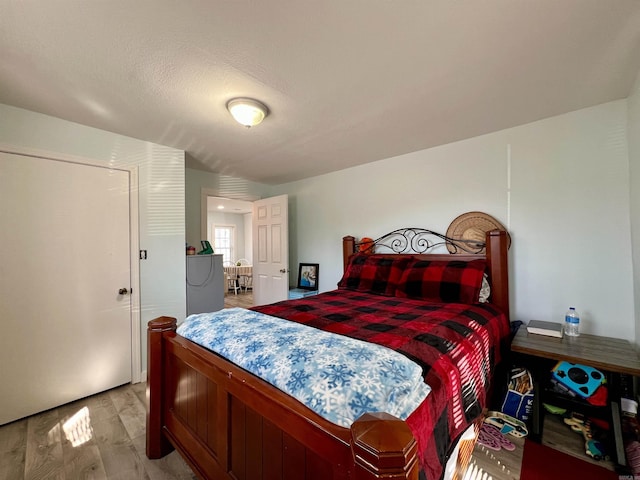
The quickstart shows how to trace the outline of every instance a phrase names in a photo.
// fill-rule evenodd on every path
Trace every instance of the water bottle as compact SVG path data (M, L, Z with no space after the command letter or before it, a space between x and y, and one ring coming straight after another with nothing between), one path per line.
M579 336L579 325L580 319L578 313L574 307L570 307L565 316L565 322L564 331L566 335L571 336Z

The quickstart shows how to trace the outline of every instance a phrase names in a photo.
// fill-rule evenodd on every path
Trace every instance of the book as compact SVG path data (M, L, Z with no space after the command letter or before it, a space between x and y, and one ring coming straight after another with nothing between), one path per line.
M527 326L527 332L535 334L549 336L560 338L562 338L563 334L563 327L560 323L538 320L531 320Z

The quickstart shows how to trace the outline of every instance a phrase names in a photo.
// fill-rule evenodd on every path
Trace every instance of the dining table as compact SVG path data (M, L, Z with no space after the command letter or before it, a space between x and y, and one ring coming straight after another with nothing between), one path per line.
M229 278L235 278L237 286L245 286L250 285L247 281L248 278L252 278L252 265L230 265L223 267L225 272Z

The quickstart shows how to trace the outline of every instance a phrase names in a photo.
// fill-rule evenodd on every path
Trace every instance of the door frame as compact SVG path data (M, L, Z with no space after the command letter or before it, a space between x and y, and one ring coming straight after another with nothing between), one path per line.
M207 199L209 196L225 198L232 198L216 189L205 188L201 187L201 200L200 215L201 219L200 234L200 239L207 239L208 229L208 217L207 219L208 210ZM240 200L249 202L253 202L260 199L260 196L248 195L233 197L234 200Z
M79 164L112 170L118 170L128 173L129 181L129 206L130 224L129 228L130 244L130 281L131 293L130 297L131 341L131 383L138 383L142 381L141 360L140 274L139 255L139 193L138 166L114 166L99 160L66 154L0 143L0 153L13 154L48 160Z

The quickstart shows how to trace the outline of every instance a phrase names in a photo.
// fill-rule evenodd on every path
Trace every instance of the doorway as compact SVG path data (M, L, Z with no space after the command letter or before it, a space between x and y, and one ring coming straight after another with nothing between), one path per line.
M253 256L252 223L252 209L254 197L246 197L246 199L234 199L225 197L212 190L202 188L201 193L201 239L210 241L215 253L223 255L224 281L224 302L225 308L236 307L249 308L254 305L253 296L252 276L249 276L249 268L243 268L243 272L233 271L238 261L244 265L251 265Z
M211 235L211 226L213 222L209 222L209 203L213 210L224 210L225 208L217 209L221 202L228 201L238 209L250 208L251 213L244 213L246 225L244 229L246 233L244 252L247 262L252 265L252 281L255 305L264 304L287 299L288 295L289 274L288 261L288 196L284 195L262 199L247 196L241 199L230 199L220 195L214 190L201 188L201 237ZM236 255L232 262L236 262L241 258ZM260 279L260 284L256 284L256 279ZM239 200L243 204L234 204ZM250 234L250 240L246 239Z
M234 264L241 260L245 260L252 265L253 248L252 231L252 202L248 201L231 199L207 195L207 222L206 229L207 235L206 239L213 245L215 253L224 254L223 263Z

